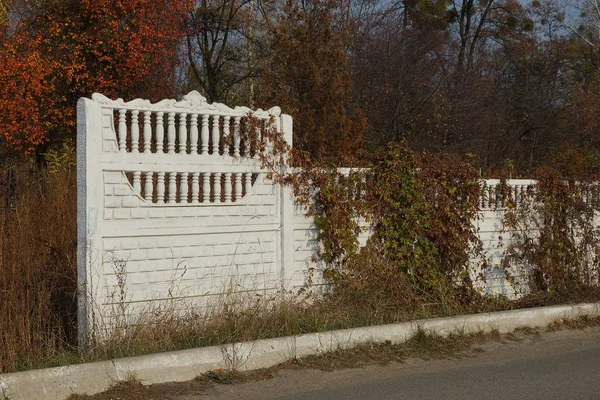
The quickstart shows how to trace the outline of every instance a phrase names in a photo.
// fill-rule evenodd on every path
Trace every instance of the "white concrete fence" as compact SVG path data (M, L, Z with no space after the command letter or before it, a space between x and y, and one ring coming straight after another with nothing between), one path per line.
M269 179L248 139L250 129L256 129L247 116L257 118L263 126L272 125L292 144L292 118L276 107L266 111L237 107L233 109L221 104L209 104L198 92L191 92L180 101L166 100L153 104L146 100L111 100L99 94L80 99L78 106L78 238L79 326L80 342L84 345L92 331L105 329L111 326L115 307L130 316L147 306L182 299L186 305L206 306L211 300L230 292L272 292L297 289L306 284L312 273L317 279L323 266L315 259L319 246L317 230L303 207L295 205L290 189L273 183ZM507 283L499 264L503 250L498 237L502 227L502 211L497 210L492 188L497 182L489 180L489 196L483 197L481 218L476 221L490 266L485 272L484 291L514 296L514 288ZM534 183L528 180L513 180L508 182L517 201Z

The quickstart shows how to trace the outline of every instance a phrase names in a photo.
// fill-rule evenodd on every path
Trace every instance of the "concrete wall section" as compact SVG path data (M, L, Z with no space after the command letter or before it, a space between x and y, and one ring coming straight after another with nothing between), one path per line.
M321 246L318 230L305 207L295 204L290 188L278 185L268 178L268 170L260 161L249 138L251 129L272 127L280 131L291 146L293 138L292 117L281 114L278 108L265 111L207 103L197 92L191 92L182 101L166 100L153 104L145 100L111 100L98 94L78 102L78 262L80 343L84 346L93 332L110 328L116 312L128 318L175 298L182 307L207 307L214 298L233 292L272 293L278 291L297 292L305 287L318 292L324 290L322 275L325 265L318 257ZM503 211L495 211L500 200L491 198L496 181L486 182L489 195L482 198L483 209L475 223L483 243L487 268L479 274L474 265L473 275L484 293L518 296L521 292L508 283L500 262L508 240L502 226ZM523 198L532 181L509 181L516 198ZM359 237L360 245L365 245L371 232L365 230Z

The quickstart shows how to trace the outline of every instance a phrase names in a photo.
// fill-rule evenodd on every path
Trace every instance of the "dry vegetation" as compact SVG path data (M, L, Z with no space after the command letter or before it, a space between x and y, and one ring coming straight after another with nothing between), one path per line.
M329 330L389 323L421 318L510 309L578 301L596 300L600 298L597 288L590 287L571 292L539 292L515 302L501 298L472 295L466 298L463 293L444 286L438 291L423 290L407 274L399 272L397 264L374 256L367 251L349 261L352 274L341 277L325 297L313 297L309 290L300 294L280 294L272 296L257 296L232 292L221 298L206 312L190 309L188 313L173 312L174 307L182 308L185 304L175 303L156 309L148 309L143 319L133 326L122 324L108 340L84 353L76 347L76 195L74 161L67 150L54 154L48 161L49 167L41 172L32 165L20 165L14 168L10 182L5 169L1 197L3 208L0 242L0 348L0 373L187 348Z
M323 297L312 296L310 287L300 294L284 293L268 296L231 292L201 313L178 300L160 307L143 310L141 319L132 325L121 321L118 315L127 315L124 304L115 309L115 333L101 344L82 353L76 346L76 195L73 147L66 144L62 149L45 155L45 167L40 170L33 164L8 165L3 172L2 212L0 244L0 346L0 372L5 372L179 349L337 329L390 323L414 319L600 299L598 287L569 274L569 269L549 270L540 264L539 270L570 279L569 290L537 288L531 295L517 301L480 295L469 280L455 281L468 264L469 256L465 249L477 238L472 233L472 219L478 204L463 202L459 206L452 188L459 186L464 189L460 198L477 199L477 188L455 183L472 181L472 174L461 172L467 170L453 159L435 164L430 157L417 178L412 172L418 165L409 149L394 147L373 168L377 191L367 196L367 211L386 218L371 218L375 225L373 239L361 252L356 244L355 211L347 195L354 192L338 182L319 181L321 197L313 210L327 251L322 255L333 267L327 272L333 288ZM568 238L549 235L543 245L565 242ZM446 206L430 208L432 192L437 203ZM548 215L564 215L565 205ZM582 265L580 256L572 258L572 265ZM596 267L595 261L586 271Z
M9 170L3 170L2 179L9 181L0 186L0 245L0 363L0 373L37 364L37 360L46 359L66 349L75 340L76 296L76 174L74 168L62 168L51 174L47 171L41 172L32 165L19 165Z
M301 369L316 369L324 371L347 368L355 368L375 364L387 364L397 362L403 362L408 358L435 359L446 359L460 357L480 351L472 346L489 341L502 339L497 332L462 335L452 335L445 337L430 334L420 331L407 341L401 344L381 343L369 343L350 349L342 349L300 359L295 359L267 369L245 372L218 369L205 372L192 381L180 383L159 384L146 386L134 379L118 383L107 391L94 395L72 395L69 400L133 400L176 399L183 395L201 394L209 385L218 384L231 384L257 380L272 379L280 370ZM524 332L521 337L530 335Z
M256 9L253 35L247 34L246 16L253 1L197 2L109 1L0 1L0 161L0 372L220 343L437 316L600 299L597 256L581 270L581 261L591 246L598 250L598 231L593 224L581 225L590 241L573 241L571 211L582 210L561 178L546 186L549 218L542 220L543 239L514 249L513 257L532 263L539 274L535 293L517 302L475 294L465 268L469 258L465 249L472 243L473 187L462 184L487 171L504 170L505 174L527 176L553 154L578 147L570 166L582 165L592 183L600 176L598 124L599 61L597 1L580 1L586 14L579 33L563 28L564 12L541 7L541 2L489 1L486 7L448 8L445 1L416 0L408 8L384 1L363 1L346 10L347 1L288 1L284 7ZM328 165L364 165L363 150L389 149L379 154L367 212L378 214L375 247L343 264L351 268L327 270L335 289L326 297L308 302L292 297L251 299L252 307L240 307L248 299L226 298L207 315L176 315L166 308L83 355L76 347L76 193L72 151L43 153L75 137L75 102L97 90L113 97L162 99L184 89L200 89L212 101L268 106L277 104L294 117L295 146ZM330 198L323 198L314 212L326 250L323 255L332 265L356 248L355 213L347 191L322 174ZM398 144L405 141L411 149L430 149L437 157L415 155ZM174 70L185 71L193 69L194 79L174 82ZM218 23L222 30L206 28L200 15ZM469 170L455 160L466 158L477 168ZM415 168L422 168L424 180L412 179ZM479 33L460 28L468 21L479 22L469 25ZM19 161L10 167L6 161L10 156ZM347 158L357 158L361 163L349 164ZM222 63L223 68L201 68ZM438 157L439 152L457 155Z
M552 332L563 329L583 329L600 326L600 318L581 317L573 320L558 320L546 327L523 327L502 335L496 331L485 333L480 332L468 334L457 333L444 337L420 331L404 343L395 344L389 343L367 343L348 349L341 349L299 359L293 359L270 368L245 372L218 369L205 372L189 382L145 385L135 379L117 383L107 391L94 395L72 395L68 400L132 400L177 399L181 396L202 394L212 384L232 384L273 378L282 370L315 369L323 371L330 371L349 368L360 368L370 365L387 365L393 363L402 363L409 359L454 359L473 356L489 349L490 344L499 343L504 344L538 339L543 332Z

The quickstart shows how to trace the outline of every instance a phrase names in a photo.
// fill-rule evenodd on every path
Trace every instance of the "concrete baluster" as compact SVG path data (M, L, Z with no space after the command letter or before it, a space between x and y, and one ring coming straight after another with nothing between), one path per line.
M119 109L119 122L118 126L119 144L119 153L126 153L127 130L126 117L126 109Z
M165 196L165 172L158 172L157 177L157 204L164 204Z
M169 112L167 120L167 153L173 155L171 154L175 154L175 118L176 112Z
M209 115L205 114L202 117L201 138L201 153L202 155L206 155L208 154L209 136L209 130L208 123Z
M230 133L231 135L230 128L230 116L224 116L223 119L223 135L225 146L224 144L223 153L225 155L229 155L230 153Z
M176 172L172 172L169 174L168 195L168 203L171 204L175 204L176 202L176 196L177 186L176 182L177 174Z
M236 173L235 176L235 196L234 201L236 201L236 202L242 198L242 175L244 175L240 173Z
M188 203L188 184L189 186L188 177L188 173L183 171L180 175L180 197L179 202L182 203Z
M191 188L192 196L192 201L190 201L194 204L198 204L199 202L199 175L201 175L197 172L193 173L192 174L192 190Z
M131 153L139 153L139 139L140 133L139 129L138 118L139 110L132 110L131 113Z
M211 138L212 142L212 146L211 150L213 155L219 155L220 151L219 147L220 143L219 144L220 140L219 134L220 136L219 127L219 121L220 117L218 115L214 115L212 119L212 133Z
M141 171L137 171L133 172L133 184L132 182L133 189L136 194L141 194Z
M252 185L252 173L246 173L245 176L245 192L244 192L246 196L248 195L251 189Z
M153 191L153 172L146 172L145 177L144 199L152 203Z
M198 114L191 114L190 121L190 150L191 154L198 154Z
M152 138L151 121L151 116L152 112L150 111L145 111L144 114L143 136L144 142L144 153L146 154L150 154L151 152L151 142Z
M158 154L162 154L164 153L163 149L164 145L164 124L163 117L164 113L162 112L157 112L156 117L156 153Z
M233 153L234 157L239 157L240 155L240 122L241 118L239 117L234 117L234 124L233 149Z
M187 152L187 113L183 112L179 114L179 154L186 154Z
M210 202L210 173L204 173L203 176L203 180L202 195L203 193L202 202L206 204Z
M225 173L224 176L224 202L227 203L231 203L232 201L232 190L231 173Z
M222 202L221 201L221 176L222 174L217 172L213 174L214 178L213 183L213 202L218 203Z

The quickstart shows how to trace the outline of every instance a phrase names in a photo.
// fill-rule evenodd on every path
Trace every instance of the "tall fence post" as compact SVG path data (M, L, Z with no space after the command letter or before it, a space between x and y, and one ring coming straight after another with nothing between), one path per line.
M102 208L103 195L102 191L103 183L99 162L99 156L102 150L102 124L101 108L99 104L89 99L81 98L77 105L77 244L77 278L78 286L77 290L78 308L78 343L81 348L88 346L90 338L93 333L94 297L93 288L96 287L93 280L94 274L93 267L100 263L102 247L96 234L100 217L99 213Z
M281 223L280 276L282 289L286 288L286 281L289 277L286 276L286 269L290 270L294 270L294 228L293 224L294 204L294 199L291 187L287 185L283 185L280 189L280 213ZM293 120L291 116L283 113L280 117L280 127L282 135L291 148L293 145ZM282 173L286 174L288 166L284 165Z

